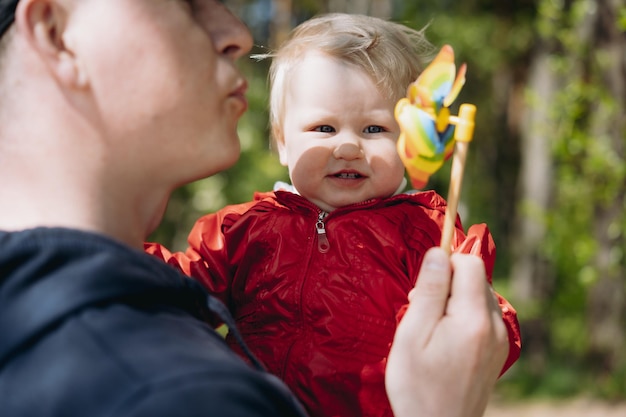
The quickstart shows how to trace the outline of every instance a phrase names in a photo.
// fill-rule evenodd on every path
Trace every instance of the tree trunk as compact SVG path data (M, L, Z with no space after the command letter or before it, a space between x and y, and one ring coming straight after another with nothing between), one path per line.
M594 263L599 277L588 296L588 319L591 356L602 371L611 372L626 364L623 353L626 339L625 329L626 315L626 239L624 235L626 192L626 179L623 174L626 163L626 36L617 26L620 4L619 0L598 0L593 16L594 20L592 36L592 77L596 78L609 97L598 101L591 119L590 135L606 153L606 183L601 178L598 185L608 187L612 195L597 201L594 208L595 215L593 228L598 250Z
M521 323L525 355L533 372L541 373L546 365L548 341L548 325L540 314L553 289L553 278L550 263L543 254L541 246L546 234L544 216L550 210L553 182L551 148L551 122L548 117L549 109L559 85L558 77L549 64L550 52L546 45L541 45L533 57L530 65L527 86L532 99L525 108L520 126L521 145L519 187L520 206L517 211L518 215L514 242L511 280L512 288L511 300L520 312L526 312L521 317Z

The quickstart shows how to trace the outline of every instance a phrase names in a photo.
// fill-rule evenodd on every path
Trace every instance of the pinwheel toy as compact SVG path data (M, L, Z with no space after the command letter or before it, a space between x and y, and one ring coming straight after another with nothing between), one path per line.
M454 52L451 46L445 45L431 63L409 87L407 96L398 101L395 108L395 117L399 124L401 131L397 144L399 155L405 166L413 186L417 189L421 189L427 184L429 177L441 167L454 153L445 219L442 237L441 247L449 252L456 218L467 150L473 136L476 107L471 104L461 104L458 116L451 115L450 106L456 98L465 82L466 65L462 64L457 74L454 59Z

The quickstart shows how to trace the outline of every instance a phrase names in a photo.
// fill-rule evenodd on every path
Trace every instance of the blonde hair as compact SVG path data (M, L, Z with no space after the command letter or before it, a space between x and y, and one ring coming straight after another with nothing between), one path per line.
M317 16L302 23L293 30L288 38L276 52L255 56L255 58L273 58L269 73L270 89L270 121L273 140L277 140L281 130L285 93L289 83L289 75L300 62L303 54L312 51L318 51L352 65L369 75L385 97L396 101L406 95L406 89L419 75L433 55L434 47L424 36L424 28L418 31L398 23L368 16L337 13L331 13Z

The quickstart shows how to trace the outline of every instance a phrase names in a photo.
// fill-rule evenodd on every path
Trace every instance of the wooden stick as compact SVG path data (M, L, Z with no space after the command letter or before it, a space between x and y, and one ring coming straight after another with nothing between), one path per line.
M469 104L464 104L460 106L458 119L451 117L451 121L456 124L454 139L455 141L455 149L452 163L450 184L448 194L447 203L441 242L440 247L450 254L452 250L452 240L454 235L458 206L459 202L467 153L469 146L469 142L473 139L474 123L474 118L476 110L476 106Z
M451 244L454 233L457 214L457 210L460 197L460 193L463 177L466 157L469 146L469 142L456 142L452 165L450 184L448 193L446 210L445 214L444 225L442 233L441 247L450 255L452 249Z

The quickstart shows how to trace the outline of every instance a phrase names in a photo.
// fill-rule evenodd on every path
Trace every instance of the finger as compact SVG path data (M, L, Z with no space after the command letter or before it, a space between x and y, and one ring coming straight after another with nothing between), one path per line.
M450 312L477 311L483 311L487 305L491 311L492 307L492 296L489 283L487 282L484 264L481 258L474 255L454 253L451 257L452 268L454 269L454 278L451 289Z
M496 336L498 340L506 342L507 347L506 351L508 352L508 332L507 327L505 323L504 315L508 312L508 303L505 299L503 304L501 304L500 301L501 296L499 296L494 289L490 287L490 291L492 303L492 319L495 325L495 330Z
M508 349L508 336L506 327L502 318L502 311L496 295L487 280L483 261L475 255L455 254L450 258L454 272L454 278L452 282L451 295L448 305L448 314L466 317L470 311L473 317L465 329L475 331L484 337L488 335L494 343L492 350L494 362L499 366L504 363ZM500 358L502 359L502 363L498 363Z
M486 290L485 289L487 296L488 302L494 312L495 311L502 312L497 294L491 285L487 285Z
M410 303L407 311L402 321L402 324L407 321L406 325L413 328L419 328L424 330L419 333L429 338L433 328L434 328L444 315L448 298L450 293L451 267L449 257L441 248L436 247L430 249L425 255L416 284L410 295Z

